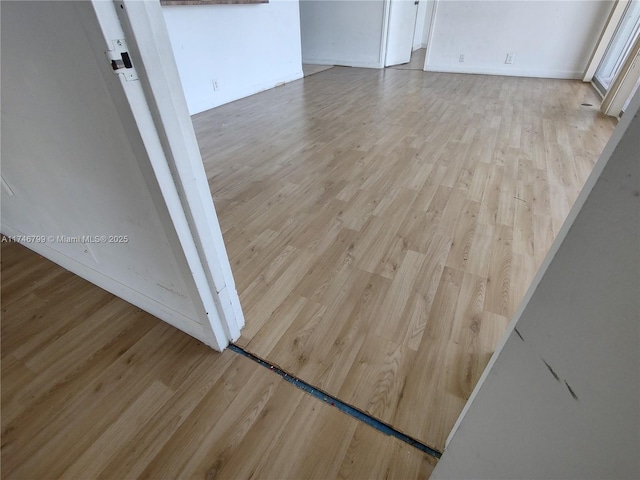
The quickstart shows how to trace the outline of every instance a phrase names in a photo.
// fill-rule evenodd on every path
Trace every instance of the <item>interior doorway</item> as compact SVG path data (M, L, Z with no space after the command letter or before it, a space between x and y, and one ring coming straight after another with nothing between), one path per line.
M423 71L425 62L426 52L426 48L419 48L411 52L410 62L397 65L393 65L386 68L392 68L398 70L416 70Z
M409 63L411 60L411 55L413 50L414 38L418 15L419 0L390 0L387 25L386 49L384 67Z
M628 105L631 98L640 85L640 29L640 1L636 0L618 1L614 6L606 26L597 45L585 74L584 81L590 81L594 87L603 98L600 111L610 116L619 117L623 114Z
M631 1L628 5L624 14L608 47L595 73L593 80L593 84L603 97L608 93L613 85L614 81L621 71L625 61L628 57L635 41L640 33L640 1Z

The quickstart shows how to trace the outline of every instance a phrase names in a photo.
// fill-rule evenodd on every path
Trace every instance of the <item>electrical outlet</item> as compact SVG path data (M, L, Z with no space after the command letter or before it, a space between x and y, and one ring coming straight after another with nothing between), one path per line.
M213 88L214 91L217 91L219 87L218 88L218 84L216 80L212 80Z
M515 53L507 53L505 64L512 64L514 63Z
M462 63L464 62L464 59L465 55L464 54L460 54L459 57L459 62Z

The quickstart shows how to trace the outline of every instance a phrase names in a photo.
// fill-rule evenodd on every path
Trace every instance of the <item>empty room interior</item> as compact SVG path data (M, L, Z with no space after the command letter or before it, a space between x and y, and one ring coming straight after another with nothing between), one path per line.
M640 92L640 1L330 0L1 1L2 97L1 478L401 479L430 478L637 478L640 474L640 380L637 375L640 355Z

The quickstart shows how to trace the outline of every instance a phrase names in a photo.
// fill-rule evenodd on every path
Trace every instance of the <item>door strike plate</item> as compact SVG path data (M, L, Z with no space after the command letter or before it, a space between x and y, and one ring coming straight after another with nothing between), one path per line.
M112 49L107 51L106 55L110 63L112 69L115 74L122 74L127 81L136 80L139 78L138 77L130 57L125 39L116 39L112 41Z

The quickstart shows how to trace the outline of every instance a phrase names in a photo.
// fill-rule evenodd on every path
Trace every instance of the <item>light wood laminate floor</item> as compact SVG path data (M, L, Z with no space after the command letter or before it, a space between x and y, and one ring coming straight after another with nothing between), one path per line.
M194 339L17 244L2 243L2 479L162 479L330 479L335 478L368 479L378 478L421 479L430 476L435 459L346 415L295 388L269 370L228 350L219 355Z
M388 68L406 70L418 70L422 71L424 67L426 52L426 48L423 48L412 51L409 63L397 65L395 65Z
M329 69L333 67L333 65L323 65L307 64L303 64L302 66L304 78L321 72Z
M373 70L336 67L303 80L194 116L194 124L247 321L239 345L433 447L440 449L615 125L614 121L582 103L600 104L590 85L575 81L429 73L397 69Z

